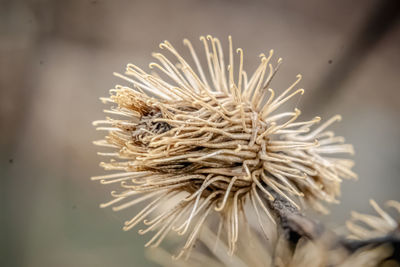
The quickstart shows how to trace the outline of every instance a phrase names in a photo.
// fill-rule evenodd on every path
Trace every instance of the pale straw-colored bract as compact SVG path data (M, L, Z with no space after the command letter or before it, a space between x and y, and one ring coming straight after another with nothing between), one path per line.
M241 231L237 246L237 252L231 256L227 255L228 248L222 242L216 242L216 235L205 225L198 241L204 246L192 252L189 260L172 261L169 253L161 248L148 252L149 259L163 266L189 266L193 267L212 266L222 267L229 266L239 267L296 266L318 267L325 266L347 267L352 266L398 266L392 257L395 256L395 239L399 232L400 202L392 200L386 202L386 206L397 212L397 216L392 216L378 205L374 200L370 200L370 204L379 216L353 212L351 218L347 223L351 236L346 243L340 243L346 240L334 235L328 231L321 233L319 237L314 240L304 237L300 238L296 244L290 243L285 236L280 233L273 242L269 244L261 239L255 231ZM368 241L365 245L348 249L353 239Z
M302 237L296 244L290 243L282 234L272 244L272 248L254 232L241 231L237 246L239 246L235 254L231 256L227 255L228 248L220 242L216 244L216 235L205 225L198 241L202 246L192 252L188 260L182 260L175 261L171 259L171 254L161 248L158 248L147 252L148 258L161 266L170 267L184 267L188 266L195 267L211 266L216 267L269 267L273 266L280 267L319 267L323 266L342 267L354 267L397 266L390 258L393 252L393 248L389 243L377 244L372 244L361 247L353 251L349 251L327 232L323 234L316 240L311 240L306 237Z
M252 75L248 76L243 68L243 49L234 50L230 36L228 58L225 63L221 42L216 38L208 36L200 38L204 46L206 67L203 66L192 45L188 40L183 40L191 55L192 67L167 40L159 45L172 57L171 61L162 53L152 54L160 63L151 63L149 67L159 73L149 74L133 64L128 64L125 75L115 74L130 83L132 87L118 86L110 91L110 97L100 99L114 105L105 112L115 117L94 122L98 130L105 130L108 134L104 140L96 141L96 145L112 148L112 152L102 152L98 154L113 158L107 163L101 162L102 167L115 173L91 178L105 184L120 183L121 192L112 192L113 199L101 207L113 206L113 210L121 210L142 202L146 203L142 210L125 223L124 230L128 230L143 221L145 226L139 233L155 232L146 246L158 246L171 229L181 235L188 234L186 243L177 257L189 252L208 216L212 213L219 213L218 239L222 233L227 241L230 252L234 252L241 221L246 218L242 207L247 203L252 207L262 227L275 224L274 218L269 209L269 203L279 194L297 207L300 200L304 199L306 203L321 211L325 211L320 201L335 202L339 193L342 178L357 177L351 170L352 160L330 157L337 153L353 153L352 145L344 144L344 139L325 129L334 122L341 119L337 115L318 126L320 118L298 122L300 110L278 111L279 107L290 99L303 93L304 89L295 89L302 76L276 96L269 86L281 62L280 58L275 65L272 59L273 51L260 55L261 63ZM166 202L174 203L160 212L159 206L167 206ZM265 223L265 216L269 217L269 223Z
M361 213L353 211L351 214L351 219L347 221L346 225L351 234L349 238L360 239L367 239L378 238L384 236L389 235L396 230L399 231L400 229L400 202L392 200L386 202L386 206L391 208L398 212L397 220L379 206L375 201L371 199L370 204L374 209L379 216L366 214Z
M149 259L165 267L184 267L188 266L195 267L211 266L216 267L269 267L273 266L280 267L319 267L323 266L346 267L355 267L396 266L389 259L393 250L389 244L382 244L360 248L353 252L349 251L335 243L326 243L327 240L322 235L320 240L313 241L303 237L299 241L295 246L287 242L284 237L280 237L273 250L263 242L253 233L240 232L237 252L231 256L227 255L228 249L222 243L218 243L215 247L215 236L210 229L205 226L198 241L204 246L200 249L194 250L188 260L181 260L175 261L171 259L171 254L159 247L155 250L149 251L147 255Z

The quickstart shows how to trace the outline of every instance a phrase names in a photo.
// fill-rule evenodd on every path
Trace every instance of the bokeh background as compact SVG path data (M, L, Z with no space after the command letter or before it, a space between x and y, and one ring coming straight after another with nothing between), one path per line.
M136 231L122 232L121 225L129 214L120 214L98 208L98 204L108 199L110 188L91 181L88 177L105 173L97 164L103 159L96 155L97 148L91 142L102 137L95 131L90 121L104 117L99 97L107 95L110 88L120 81L111 74L115 71L122 72L129 61L146 68L151 59L151 52L158 49L158 43L167 39L179 49L183 48L181 40L189 37L197 46L199 36L209 34L219 37L226 44L228 34L233 36L235 46L245 50L245 66L250 72L258 63L258 54L273 48L284 62L272 87L279 91L295 80L296 73L302 73L304 78L300 85L307 90L299 104L305 120L319 114L324 118L340 113L344 119L334 126L334 130L356 146L355 170L359 175L359 181L344 181L341 205L332 207L332 214L324 220L334 228L344 223L351 210L371 212L367 199L373 198L382 203L388 199L400 200L399 188L400 184L400 42L399 1L378 0L298 1L193 0L187 1L70 0L66 1L34 0L1 0L0 5L0 117L1 259L0 266L121 266L156 266L145 258L143 246L146 237L139 236Z

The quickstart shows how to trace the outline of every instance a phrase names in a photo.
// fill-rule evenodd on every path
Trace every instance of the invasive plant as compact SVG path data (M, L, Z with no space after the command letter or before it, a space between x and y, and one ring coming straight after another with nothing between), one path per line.
M100 207L113 206L114 211L121 210L143 202L147 204L125 224L123 230L129 230L142 221L145 226L139 234L154 232L153 236L145 246L157 247L171 230L188 237L178 257L189 254L203 226L210 217L219 217L216 239L223 235L228 245L230 254L234 253L242 225L247 224L248 210L252 209L264 233L268 236L266 227L273 227L287 223L287 213L298 214L303 203L323 212L327 212L322 202L335 202L340 193L340 185L343 178L357 178L351 170L353 161L331 155L353 154L353 147L327 129L335 121L340 120L340 116L335 116L318 126L320 117L305 121L298 121L300 110L280 111L281 106L295 96L303 94L305 90L295 88L301 79L301 75L286 89L276 95L270 84L282 61L278 59L276 65L272 64L273 50L266 54L260 54L261 62L252 75L248 76L243 67L243 50L238 48L235 55L231 38L229 37L228 59L225 63L222 45L216 37L200 37L204 47L206 68L203 64L189 40L183 42L191 54L191 64L167 41L160 44L160 48L167 51L172 59L161 53L152 54L159 61L148 66L156 71L149 74L134 64L127 64L125 75L114 74L130 83L131 87L118 85L110 91L110 97L100 99L112 106L104 112L113 116L93 123L98 129L108 132L104 140L95 141L96 145L111 148L111 152L99 152L101 156L111 157L111 161L100 163L103 167L116 173L92 177L104 184L120 184L120 191L112 191L113 199Z

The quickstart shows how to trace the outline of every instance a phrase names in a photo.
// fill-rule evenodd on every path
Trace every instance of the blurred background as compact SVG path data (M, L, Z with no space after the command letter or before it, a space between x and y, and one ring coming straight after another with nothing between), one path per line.
M332 206L332 214L324 220L333 227L343 224L351 211L372 212L367 200L374 197L380 204L389 199L400 200L399 188L400 184L400 40L399 1L377 0L331 1L327 0L293 1L198 0L186 1L70 0L66 1L34 0L2 0L0 6L0 144L1 211L0 215L1 253L0 266L157 266L144 257L143 243L148 237L139 236L136 231L126 232L121 231L122 222L136 210L124 215L101 209L97 205L109 199L110 188L91 181L89 177L105 173L97 165L103 159L96 155L97 148L91 142L101 138L103 133L96 132L90 122L104 117L99 97L107 95L109 89L121 81L111 75L114 71L123 72L126 64L130 62L147 69L153 51L158 50L158 43L166 39L179 49L183 49L182 38L188 38L199 48L199 35L211 34L220 38L226 48L228 35L232 35L235 47L242 47L245 52L245 66L249 73L259 64L258 54L272 49L285 60L271 87L279 91L295 80L295 74L302 73L304 77L300 86L307 90L299 105L306 120L320 114L325 119L337 113L343 114L343 121L333 126L337 134L345 136L348 142L354 144L356 151L355 160L359 181L343 181L341 205Z

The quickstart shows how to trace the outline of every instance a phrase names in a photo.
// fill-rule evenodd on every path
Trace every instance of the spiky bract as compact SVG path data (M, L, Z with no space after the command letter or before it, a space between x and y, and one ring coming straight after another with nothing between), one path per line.
M400 232L400 218L396 219L391 216L384 210L373 200L371 198L370 203L379 216L365 214L353 211L351 215L351 219L347 221L346 225L351 233L350 238L359 239L367 239L378 238L383 236L390 235L395 231ZM400 202L392 200L386 202L386 206L395 209L400 216Z

